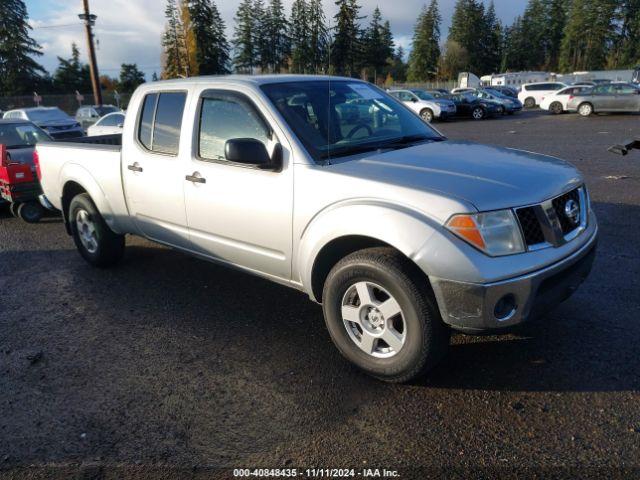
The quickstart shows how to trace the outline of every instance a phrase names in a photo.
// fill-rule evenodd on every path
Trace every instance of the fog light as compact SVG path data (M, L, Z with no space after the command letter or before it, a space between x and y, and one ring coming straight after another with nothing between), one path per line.
M510 318L515 314L517 307L516 300L513 294L507 294L500 299L496 304L494 310L494 315L497 320L502 321L508 320Z

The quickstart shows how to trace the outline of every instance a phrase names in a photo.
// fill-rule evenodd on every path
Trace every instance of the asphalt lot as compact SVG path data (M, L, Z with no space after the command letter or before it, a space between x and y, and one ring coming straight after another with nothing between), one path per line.
M482 122L464 121L436 124L449 137L520 148L563 157L578 166L586 176L601 228L599 254L591 277L575 296L543 320L504 336L454 336L448 357L428 378L411 385L386 385L362 375L338 355L325 329L321 309L299 292L200 261L138 239L129 239L126 259L117 269L95 270L82 261L58 219L51 218L38 225L26 225L2 210L0 218L0 478L114 478L115 473L140 478L169 476L209 478L221 467L375 467L400 470L404 478L426 478L426 472L465 476L464 472L519 475L611 476L615 473L640 474L640 152L624 158L606 152L607 146L640 133L640 116L554 117L534 111ZM411 467L428 467L419 474Z

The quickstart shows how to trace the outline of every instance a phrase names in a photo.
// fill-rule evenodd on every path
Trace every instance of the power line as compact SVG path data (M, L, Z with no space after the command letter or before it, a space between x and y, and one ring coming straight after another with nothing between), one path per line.
M79 27L84 26L80 23L75 23L71 24L64 24L46 25L32 26L32 29L36 30L37 29L50 29L68 27Z

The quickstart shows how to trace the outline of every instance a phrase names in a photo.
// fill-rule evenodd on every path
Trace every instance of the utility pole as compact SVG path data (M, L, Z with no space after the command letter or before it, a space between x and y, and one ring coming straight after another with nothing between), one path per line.
M95 23L97 16L90 13L88 0L83 0L84 13L79 15L79 18L85 22L85 29L87 37L89 56L90 73L91 77L94 99L95 105L102 105L103 102L99 78L99 73L96 59L92 29L92 28Z

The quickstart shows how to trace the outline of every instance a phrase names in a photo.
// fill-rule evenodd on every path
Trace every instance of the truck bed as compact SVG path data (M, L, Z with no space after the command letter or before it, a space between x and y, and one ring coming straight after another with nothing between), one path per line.
M127 231L128 215L122 182L121 163L121 153L122 135L108 135L106 136L85 137L59 142L47 142L38 144L36 148L40 164L42 189L49 202L58 209L63 210L63 197L66 191L80 186L87 191L111 228L116 232ZM126 225L121 225L123 221Z

